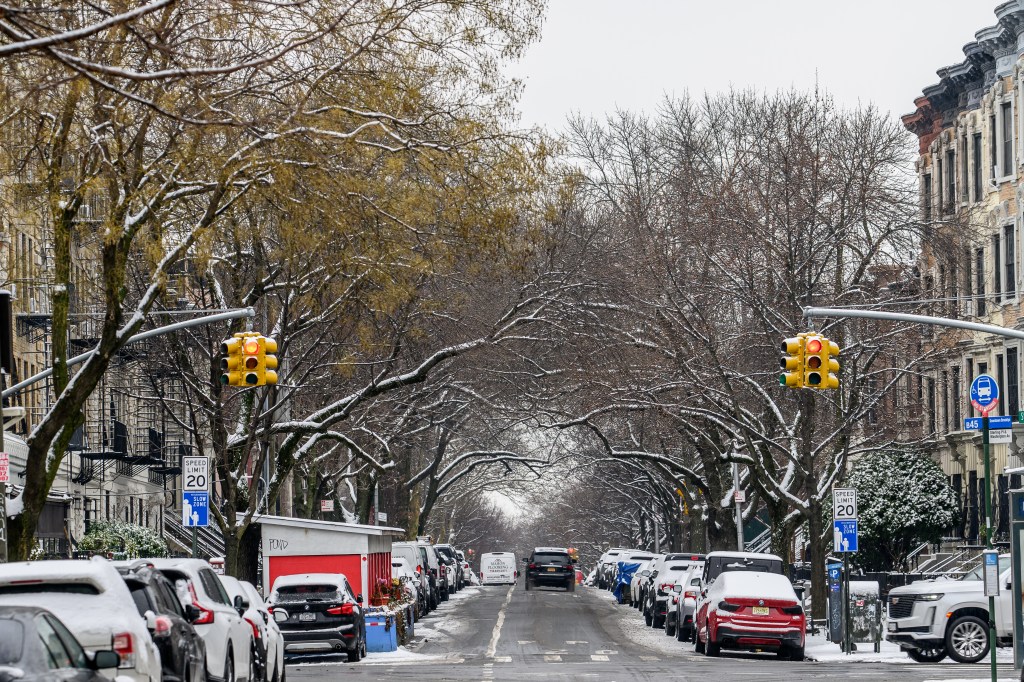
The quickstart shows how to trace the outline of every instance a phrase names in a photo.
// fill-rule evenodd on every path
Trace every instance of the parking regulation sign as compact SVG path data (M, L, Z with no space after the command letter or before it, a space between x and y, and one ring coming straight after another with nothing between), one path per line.
M209 492L184 491L182 508L183 524L186 527L205 527L209 525Z
M995 379L991 375L983 374L974 378L970 388L970 397L972 405L983 415L987 415L996 408L999 400L999 388Z
M4 452L0 452L0 483L9 483L9 454Z

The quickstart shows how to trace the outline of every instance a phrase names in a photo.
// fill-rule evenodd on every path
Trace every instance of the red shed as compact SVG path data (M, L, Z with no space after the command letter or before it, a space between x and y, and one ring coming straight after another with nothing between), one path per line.
M405 531L401 528L355 524L275 516L261 516L256 521L260 524L263 562L263 593L268 595L277 576L305 573L344 573L353 587L369 603L373 588L379 580L391 580L391 542L405 538Z

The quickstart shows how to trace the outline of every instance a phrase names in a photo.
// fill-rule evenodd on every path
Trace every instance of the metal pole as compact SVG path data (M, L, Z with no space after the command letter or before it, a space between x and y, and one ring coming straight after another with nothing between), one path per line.
M254 309L250 307L184 321L161 327L134 335L126 341L125 345L179 330L211 323L247 317L252 318L255 314ZM26 387L51 375L53 371L51 367L4 390L0 394L4 399ZM70 366L85 361L96 353L96 348L68 359L66 364Z
M744 552L744 536L742 514L742 505L739 499L738 494L740 490L739 475L739 464L733 461L732 468L734 491L735 521L737 537L737 547L739 552Z
M198 528L194 525L191 530L192 536L192 558L198 558Z
M7 486L5 482L0 482L0 563L6 563L8 559L8 540L6 506ZM4 452L4 422L2 412L2 400L0 400L0 453ZM4 372L0 369L0 391L2 391L4 380Z
M846 654L852 654L852 636L850 624L850 611L849 606L850 602L849 571L849 561L848 563L849 552L843 552L843 570L842 607L843 629L843 648Z
M807 307L803 309L803 317L815 317L859 318L897 321L951 327L993 334L1016 339L1024 339L1024 332L999 326L931 316L857 309Z
M660 553L660 535L659 522L656 516L652 518L654 535L653 544L654 553Z
M986 540L986 549L993 549L992 509L991 489L992 485L991 475L989 418L986 413L982 419L984 471L985 478L984 493ZM995 597L991 595L988 599L989 605L988 614L991 682L997 682L996 643L996 629L994 616L995 612Z

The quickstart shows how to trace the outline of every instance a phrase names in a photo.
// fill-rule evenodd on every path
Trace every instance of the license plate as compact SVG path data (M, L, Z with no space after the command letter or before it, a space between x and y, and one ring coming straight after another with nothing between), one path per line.
M307 622L316 621L316 613L301 613L297 615L299 621Z
M551 572L555 572L557 569L553 567L550 567L546 569L548 570L546 571Z
M766 616L770 614L770 607L752 607L753 615Z
M894 622L891 622L887 624L887 630L890 632L894 632L898 631L898 624Z

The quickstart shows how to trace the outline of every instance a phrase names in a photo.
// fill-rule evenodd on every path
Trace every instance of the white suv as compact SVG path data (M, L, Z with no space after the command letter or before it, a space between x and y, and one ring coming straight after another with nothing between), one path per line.
M147 628L145 620L140 616L128 587L112 563L99 556L88 561L72 560L22 562L0 565L0 604L38 606L48 609L62 621L88 652L114 649L122 659L116 676L126 676L137 682L160 682L162 675L160 654Z
M982 571L984 567L979 566L958 580L944 579L924 580L890 590L888 597L888 609L887 640L897 644L916 662L937 662L948 656L959 663L973 663L982 660L989 651L988 599L983 592ZM1011 556L1002 554L999 558L1000 594L995 600L996 610L995 618L997 639L1002 643L1012 639Z
M253 667L250 659L251 653L252 627L241 617L245 610L233 604L218 576L208 562L198 559L147 559L149 563L162 572L175 586L182 605L192 605L199 609L200 615L193 623L195 630L203 639L206 645L207 659L206 665L207 677L214 682L236 682L239 678L249 681Z

